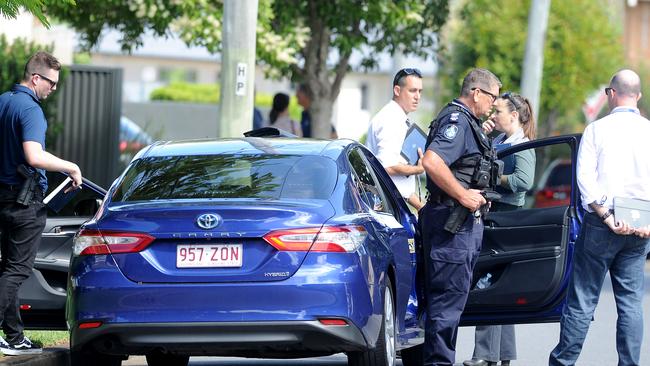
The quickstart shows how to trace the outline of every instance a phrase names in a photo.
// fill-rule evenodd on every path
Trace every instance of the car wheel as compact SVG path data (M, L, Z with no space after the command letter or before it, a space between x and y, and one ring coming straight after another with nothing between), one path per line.
M403 366L418 366L422 365L423 359L423 346L422 344L414 346L400 351Z
M384 295L383 318L382 325L380 330L378 342L375 348L360 352L352 352L348 353L348 365L353 366L395 366L396 352L395 344L396 340L395 329L395 314L393 298L393 291L391 281L387 279L384 291Z
M147 366L187 366L189 361L189 355L181 355L159 352L153 352L146 355Z
M70 350L70 366L85 366L89 365L98 366L121 366L122 362L122 358L118 356L111 356L99 353L92 350L83 349L85 350Z

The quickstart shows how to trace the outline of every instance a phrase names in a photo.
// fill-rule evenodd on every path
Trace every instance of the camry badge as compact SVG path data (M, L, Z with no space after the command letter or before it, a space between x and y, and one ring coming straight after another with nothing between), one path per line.
M198 226L203 229L207 230L212 229L216 227L222 222L222 218L219 215L211 213L207 213L199 216L198 217L196 221Z

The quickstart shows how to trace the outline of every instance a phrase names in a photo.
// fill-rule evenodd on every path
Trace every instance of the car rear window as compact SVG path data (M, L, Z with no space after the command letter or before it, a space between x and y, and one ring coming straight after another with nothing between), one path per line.
M150 157L137 160L128 169L122 181L117 188L112 198L113 202L155 200L229 198L288 199L328 199L336 183L337 167L333 160L320 156L273 155L266 154L254 155L234 155L227 155Z

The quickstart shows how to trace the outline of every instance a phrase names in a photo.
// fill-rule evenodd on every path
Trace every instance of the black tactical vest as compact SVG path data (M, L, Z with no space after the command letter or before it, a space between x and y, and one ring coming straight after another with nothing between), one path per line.
M482 153L464 156L459 159L449 167L455 177L463 187L480 189L489 187L492 180L490 175L492 163L496 158L495 152L492 150L491 142L476 122L476 119L466 107L452 101L439 113L438 117L431 122L425 149L429 146L431 142L437 133L440 125L439 121L456 112L462 113L468 117L471 129L479 150ZM429 178L427 181L427 188L430 193L434 195L443 193Z

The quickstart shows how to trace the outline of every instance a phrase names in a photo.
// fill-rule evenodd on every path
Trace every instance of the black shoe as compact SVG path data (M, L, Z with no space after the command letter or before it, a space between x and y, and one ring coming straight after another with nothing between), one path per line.
M24 335L21 341L14 344L8 344L3 338L0 342L0 351L5 355L9 355L13 356L18 355L23 355L38 354L42 353L42 348L39 346L34 344Z
M501 362L501 366L510 366L510 360L502 360Z

